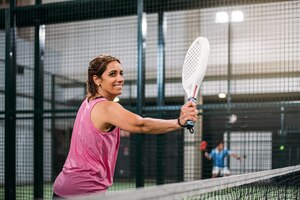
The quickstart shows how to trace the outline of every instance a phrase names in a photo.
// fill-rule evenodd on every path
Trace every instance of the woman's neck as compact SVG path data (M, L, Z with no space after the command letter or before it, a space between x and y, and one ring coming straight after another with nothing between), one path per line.
M102 97L110 101L112 101L116 98L113 96L102 94L98 92L93 98L94 99L101 97Z

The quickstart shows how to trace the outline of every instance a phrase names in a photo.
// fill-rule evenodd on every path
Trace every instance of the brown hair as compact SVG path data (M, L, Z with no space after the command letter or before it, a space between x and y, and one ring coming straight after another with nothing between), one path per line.
M88 99L89 99L97 94L97 91L99 86L94 83L93 76L95 75L99 77L100 78L107 68L108 64L114 61L121 63L119 59L110 55L101 55L97 57L90 61L88 71L88 79L86 83L87 93L87 95Z

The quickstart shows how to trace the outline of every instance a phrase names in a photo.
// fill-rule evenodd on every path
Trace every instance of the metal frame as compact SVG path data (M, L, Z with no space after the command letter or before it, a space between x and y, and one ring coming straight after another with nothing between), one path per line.
M138 34L138 60L137 89L137 107L136 111L141 117L143 114L143 110L145 99L145 47L146 39L143 33L142 27L143 19L144 8L144 4L143 0L137 0L137 4L138 28ZM139 134L139 135L134 136L134 138L136 142L136 150L135 148L136 154L136 187L144 187L144 155L143 157L144 146L143 142L144 142L143 134Z
M44 161L43 152L44 124L43 113L44 105L43 107L44 101L44 62L45 40L45 26L40 24L39 20L36 20L35 29L35 36L34 34L35 42L35 49L34 62L35 66L34 71L34 198L43 198L44 177L43 176L44 172L43 161ZM36 5L41 5L41 0L36 0Z
M158 91L157 102L157 106L164 106L165 102L165 48L164 27L164 13L159 11L158 16L158 48L158 52L157 59L158 57L157 70L157 85ZM164 157L165 149L165 135L161 134L163 135L157 135L157 148L156 159L157 157L156 165L157 163L156 170L156 185L160 185L164 184L165 180L165 161ZM159 112L158 117L159 118L164 118L163 113L164 112Z
M15 18L13 10L15 6L15 1L13 0L10 3L10 8L5 10L5 27L6 35L5 68L5 199L15 199L16 197L16 144L15 146L16 140L16 57L15 34Z
M15 7L16 15L16 26L18 27L35 26L36 19L39 19L41 24L49 24L70 22L103 18L119 17L124 16L136 15L138 4L136 0L123 0L121 1L117 0L105 1L92 0L88 1L70 1L58 3L54 3L37 5L20 7ZM144 12L149 13L154 13L193 9L206 8L212 7L213 5L210 0L199 1L191 0L146 0L144 3ZM241 0L239 1L231 0L219 2L224 6L251 4L274 2L282 2L282 0ZM5 25L3 21L0 21L0 29L4 29ZM0 18L4 16L4 9L0 9Z

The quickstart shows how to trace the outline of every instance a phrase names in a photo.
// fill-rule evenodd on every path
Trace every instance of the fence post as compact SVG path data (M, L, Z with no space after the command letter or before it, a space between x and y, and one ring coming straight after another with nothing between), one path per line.
M158 16L158 52L157 57L158 61L157 66L157 84L158 90L157 97L157 106L160 106L158 107L164 106L165 102L165 51L164 30L164 13L159 11ZM164 184L165 180L165 136L164 134L160 134L156 136L157 143L156 164L156 184L159 185ZM158 117L159 118L163 118L163 112L159 112Z
M16 66L15 31L15 18L14 13L15 1L13 0L10 3L10 8L5 10L5 30L6 34L5 63L5 199L9 199L11 200L16 199Z
M34 198L37 199L43 198L43 188L44 184L43 173L44 169L43 164L43 147L44 125L43 114L44 92L44 59L45 37L45 25L40 25L40 19L37 19L35 26L35 51L34 62L35 66L34 71ZM40 0L36 0L36 5L42 4Z
M143 33L143 0L137 0L137 6L138 28L138 67L137 88L137 114L142 116L143 114L143 109L145 97L145 36ZM135 136L136 140L136 187L144 187L144 167L143 150L144 134L140 134Z

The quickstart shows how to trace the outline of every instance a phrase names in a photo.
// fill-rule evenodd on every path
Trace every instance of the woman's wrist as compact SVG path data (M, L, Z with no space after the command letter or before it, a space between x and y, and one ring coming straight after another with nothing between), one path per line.
M181 124L180 122L180 118L178 116L177 120L177 124L178 123L180 127L185 128L186 126Z

